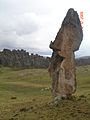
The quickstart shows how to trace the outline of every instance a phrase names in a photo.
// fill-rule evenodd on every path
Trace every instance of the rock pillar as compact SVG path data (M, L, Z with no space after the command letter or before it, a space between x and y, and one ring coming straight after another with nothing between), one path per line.
M49 70L52 80L52 93L54 97L55 98L59 98L59 99L63 98L67 98L73 94L75 92L76 88L76 82L75 65L75 56L74 52L78 50L80 46L83 36L83 34L81 24L77 12L73 10L75 9L70 8L67 13L63 21L60 29L56 36L55 40L52 42L51 40L50 47L53 51L51 59L51 64L50 62Z

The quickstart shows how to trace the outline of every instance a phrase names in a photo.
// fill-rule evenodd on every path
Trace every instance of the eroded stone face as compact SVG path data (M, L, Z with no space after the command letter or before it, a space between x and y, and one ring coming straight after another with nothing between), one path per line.
M66 97L66 98L70 96L75 92L76 88L76 83L75 66L75 58L74 51L77 51L79 49L83 36L83 35L81 24L77 12L72 9L73 8L69 9L66 15L66 16L63 21L60 29L54 41L50 43L50 47L53 51L51 59L51 62L49 67L49 71L52 78L52 93L54 97L58 97L56 96L62 97Z

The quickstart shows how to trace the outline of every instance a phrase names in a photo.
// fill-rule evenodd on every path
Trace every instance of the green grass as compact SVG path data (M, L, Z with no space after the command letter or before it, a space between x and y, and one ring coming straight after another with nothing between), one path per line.
M76 68L77 82L77 90L74 96L71 100L65 100L61 101L61 103L56 106L52 106L50 103L52 102L51 90L45 88L50 88L51 84L51 79L48 74L47 69L23 69L25 70L16 69L1 67L0 70L0 120L73 120L89 120L90 118L90 66L84 66L82 67L78 67Z
M77 75L76 73L77 77L77 94L82 95L80 94L86 95L90 94L90 66L85 66L81 67L78 67L77 70Z

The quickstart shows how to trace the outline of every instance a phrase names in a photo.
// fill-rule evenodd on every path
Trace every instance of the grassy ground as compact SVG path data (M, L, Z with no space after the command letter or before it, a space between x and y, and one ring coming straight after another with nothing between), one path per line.
M30 69L18 70L9 68L1 67L0 70L0 120L73 120L90 120L90 66L85 66L83 67L78 67L77 70L77 90L74 96L69 100L65 100L61 101L61 103L56 106L53 106L50 104L52 100L51 91L50 92L51 81L48 73L46 69Z

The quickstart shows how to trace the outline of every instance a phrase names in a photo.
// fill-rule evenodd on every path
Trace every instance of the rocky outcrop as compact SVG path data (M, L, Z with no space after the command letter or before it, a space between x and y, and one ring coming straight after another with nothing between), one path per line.
M76 64L77 66L81 66L90 65L90 56L86 56L82 57L76 59Z
M37 54L35 55L33 54L29 55L29 53L22 49L23 50L11 50L13 51L6 49L5 49L1 52L0 53L0 65L11 67L27 68L47 68L49 64L49 58L48 57L46 58Z
M78 14L77 13L73 8L69 9L66 15L66 16L63 21L60 29L53 43L51 40L50 47L53 51L51 59L51 62L49 67L49 71L52 78L52 93L55 98L56 99L67 98L73 94L75 92L76 88L76 83L75 66L75 57L74 52L78 50L82 40L83 36L82 28L81 25Z

